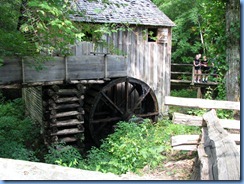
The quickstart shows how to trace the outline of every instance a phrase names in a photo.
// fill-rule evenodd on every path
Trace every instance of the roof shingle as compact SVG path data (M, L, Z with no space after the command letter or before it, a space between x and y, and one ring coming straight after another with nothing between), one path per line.
M77 0L76 7L77 11L84 14L83 16L79 15L75 15L70 18L76 21L86 22L105 23L124 23L140 25L162 26L166 26L171 27L176 25L161 11L149 0L109 0L108 4L102 2L102 0L93 1L85 0Z

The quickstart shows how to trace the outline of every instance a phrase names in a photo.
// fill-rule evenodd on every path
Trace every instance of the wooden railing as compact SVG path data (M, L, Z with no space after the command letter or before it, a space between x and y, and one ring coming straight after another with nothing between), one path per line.
M170 97L168 95L165 99L165 105L173 105L185 107L194 107L212 109L212 110L206 113L201 117L188 115L177 113L173 113L173 123L194 126L198 126L202 127L202 131L201 135L182 135L172 136L171 143L174 150L186 150L197 151L198 155L192 179L197 180L240 180L240 120L234 120L218 119L216 114L215 109L229 109L237 111L240 111L240 102L220 101L199 99Z
M194 76L195 68L193 64L175 63L171 63L171 83L178 84L184 84L193 85L197 83L194 83ZM207 85L218 85L216 81L209 81ZM210 73L206 75L210 76L215 76L217 75L212 72L211 71ZM201 74L198 76L202 76L205 74ZM209 66L210 68L212 67L210 66ZM203 83L202 84L206 84L205 85L207 84ZM200 84L201 85L201 82Z

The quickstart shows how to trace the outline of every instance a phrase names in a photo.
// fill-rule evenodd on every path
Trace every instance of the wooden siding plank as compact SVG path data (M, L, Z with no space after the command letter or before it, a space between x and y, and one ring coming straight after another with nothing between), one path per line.
M44 63L44 69L39 71L38 71L30 65L31 61L28 59L24 61L24 66L23 64L24 69L24 73L23 82L25 83L36 82L47 81L51 81L64 80L65 78L65 69L64 71L65 66L64 62L64 58L58 57L54 57L53 60L51 60L47 62Z
M125 61L125 57L123 56L112 55L108 55L108 61L107 59L108 65L108 77L123 77L127 76L127 66Z
M103 56L93 56L89 55L91 56L84 56L81 58L73 56L68 57L68 79L86 79L99 78L103 78L104 76L104 60Z
M0 84L5 84L17 82L17 83L22 82L21 69L21 63L20 59L16 58L5 58L3 64L4 65L0 67Z
M154 44L153 53L153 72L152 70L153 76L153 89L157 91L158 91L158 86L157 88L158 82L158 71L157 69L159 61L158 58L158 51L157 47L158 48L156 44Z
M25 101L26 105L27 104L25 107L27 110L29 116L34 120L41 124L42 122L43 113L42 98L42 87L31 87L27 88L23 88L22 91L22 96Z

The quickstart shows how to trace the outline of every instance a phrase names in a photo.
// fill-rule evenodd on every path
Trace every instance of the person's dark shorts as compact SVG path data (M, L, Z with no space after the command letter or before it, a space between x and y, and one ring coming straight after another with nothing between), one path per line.
M210 69L210 67L203 67L202 70L203 73L209 73Z
M195 70L200 70L202 68L200 67L195 67Z

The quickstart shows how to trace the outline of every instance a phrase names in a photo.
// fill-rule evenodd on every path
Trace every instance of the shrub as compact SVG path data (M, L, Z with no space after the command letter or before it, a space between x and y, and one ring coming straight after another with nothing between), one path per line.
M134 172L138 172L147 165L152 169L162 163L170 154L171 150L170 139L172 135L184 134L199 133L200 128L174 124L169 120L162 120L155 124L152 124L149 120L145 119L143 123L139 124L132 122L118 122L115 132L107 137L99 148L93 147L88 153L87 157L83 159L79 151L74 147L60 143L54 144L49 148L49 152L44 157L46 163L54 164L71 167L104 172L104 173L111 172L117 174L122 174L129 171Z
M104 140L102 145L98 148L93 147L88 154L85 165L83 161L79 166L80 168L94 170L104 172L111 172L117 174L121 174L125 173L129 171L133 172L137 172L145 166L147 165L153 168L159 165L166 157L167 153L171 151L170 139L172 135L181 134L188 134L192 132L198 132L200 128L177 125L172 124L171 120L162 120L155 124L150 123L149 120L144 120L144 123L140 124L123 122L119 122L114 134L112 134L105 139Z
M23 103L21 99L16 99L16 100L5 102L4 100L0 105L0 143L1 147L0 152L0 157L24 160L34 161L38 161L35 155L35 153L32 149L32 145L36 139L37 140L39 136L38 131L31 120L27 117L25 117L24 112L24 107Z
M8 158L21 160L32 161L38 161L40 160L36 158L35 153L34 151L27 149L25 145L20 143L14 142L8 141L10 142L5 142L2 144L1 145L0 153L0 157L4 158Z
M58 144L53 144L53 145L49 147L48 153L44 156L45 162L50 164L54 164L71 167L77 167L78 163L82 161L82 157L78 150L75 147L66 145L63 143L56 143Z

